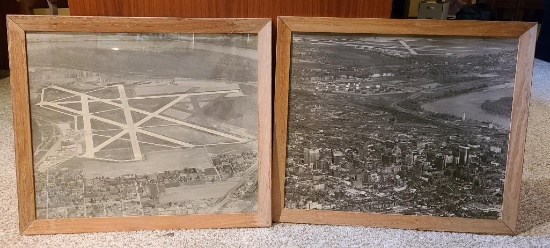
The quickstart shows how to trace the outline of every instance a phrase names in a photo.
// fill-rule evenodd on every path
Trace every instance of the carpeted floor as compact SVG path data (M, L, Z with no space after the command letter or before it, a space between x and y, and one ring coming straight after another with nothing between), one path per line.
M277 224L270 228L191 230L151 231L65 235L19 236L17 229L17 205L10 92L8 79L0 80L0 247L382 247L550 247L550 145L550 133L548 129L550 118L550 64L537 59L536 64L530 113L520 214L520 229L522 234L516 237L416 231L360 227Z

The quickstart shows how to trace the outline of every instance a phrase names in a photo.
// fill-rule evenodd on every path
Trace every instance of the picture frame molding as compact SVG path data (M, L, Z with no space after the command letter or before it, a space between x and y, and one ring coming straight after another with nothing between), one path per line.
M272 226L271 198L272 116L272 75L271 71L272 55L272 29L271 18L233 19L195 19L173 18L91 17L41 16L7 15L13 110L13 120L19 220L19 230L22 235L96 232L198 228L263 227ZM28 69L26 43L26 32L44 32L112 33L190 33L213 34L257 34L258 38L258 211L254 213L203 214L150 216L73 218L63 219L37 219L36 214L30 110Z
M292 17L278 17L277 30L276 81L275 85L273 173L272 205L274 222L350 225L423 230L461 232L484 234L494 234L513 235L517 234L519 202L529 103L537 28L537 23L517 22L446 21L435 20L362 19L358 18ZM519 42L516 68L511 125L503 197L502 218L496 220L484 219L371 213L367 213L321 210L291 209L284 207L286 157L288 126L288 109L289 103L292 36L295 33L317 33L400 35L459 37L517 38Z

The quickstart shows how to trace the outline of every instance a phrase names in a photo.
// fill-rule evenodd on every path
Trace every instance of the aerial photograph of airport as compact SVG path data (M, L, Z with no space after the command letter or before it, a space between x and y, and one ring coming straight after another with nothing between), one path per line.
M512 39L444 37L320 34L297 33L292 36L288 131L285 189L285 208L470 218L497 219L501 216L511 117L518 42Z
M258 196L257 93L257 35L239 34L142 34L118 33L52 33L28 32L27 37L31 122L37 219L44 219L160 215L215 214L224 213L249 213L257 211Z

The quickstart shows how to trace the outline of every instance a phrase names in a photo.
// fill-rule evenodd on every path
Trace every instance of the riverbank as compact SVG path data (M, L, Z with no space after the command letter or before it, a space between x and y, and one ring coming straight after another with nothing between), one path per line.
M433 102L422 104L421 107L424 111L428 111L436 113L449 114L461 118L465 115L466 118L472 119L484 122L492 122L508 130L510 126L510 118L485 110L482 106L485 101L496 101L506 97L512 97L513 93L513 85L509 84L504 85L498 85L489 87L483 90L441 99Z

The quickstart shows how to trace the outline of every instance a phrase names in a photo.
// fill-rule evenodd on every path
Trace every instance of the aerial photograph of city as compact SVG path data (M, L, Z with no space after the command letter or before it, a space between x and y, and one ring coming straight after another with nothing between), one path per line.
M27 44L36 208L37 219L134 216L236 213L252 213L257 211L258 196L257 93L257 36L252 34L141 34L119 33L52 33L30 32L26 34Z
M501 214L518 44L516 39L446 37L322 34L297 33L292 36L288 131L285 188L285 208L304 209L488 219L499 219Z

